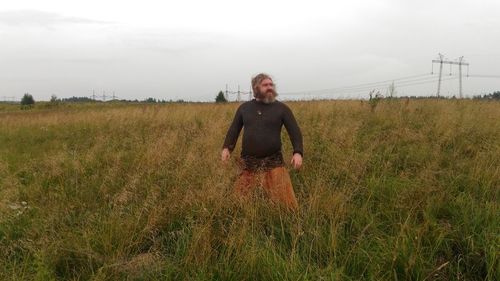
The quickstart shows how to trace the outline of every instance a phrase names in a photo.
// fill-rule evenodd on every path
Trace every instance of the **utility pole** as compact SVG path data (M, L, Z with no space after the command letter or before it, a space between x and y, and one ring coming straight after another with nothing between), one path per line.
M241 102L242 98L242 95L244 95L248 94L249 98L250 101L252 97L252 90L247 91L249 92L243 91L242 92L240 85L238 85L238 90L236 91L230 91L228 88L228 84L226 84L226 89L225 94L226 100L230 101L229 100L229 94L236 94L236 98L234 99L238 102Z
M462 70L463 60L463 56L462 56L460 57L459 58L459 89L459 94L460 100L463 96L463 92L462 81Z
M444 57L440 52L438 60L432 60L432 65L433 67L434 63L439 63L440 65L439 76L437 93L437 97L439 97L441 87L442 75L442 70L443 64L450 64L450 76L451 74L451 65L458 65L459 67L459 97L461 98L463 97L462 76L462 65L469 67L469 63L464 62L463 57L462 55L458 60L458 61L459 62L455 61L444 60Z
M9 96L11 97L5 96L3 96L3 101L7 103L7 102L11 102L11 103L15 102L16 98L15 96Z
M95 90L93 90L93 94L92 97L95 102Z
M438 63L440 64L439 71L438 87L437 90L437 98L438 96L439 98L440 92L442 77L443 60L444 56L440 53L439 54L439 60L433 60L432 63Z

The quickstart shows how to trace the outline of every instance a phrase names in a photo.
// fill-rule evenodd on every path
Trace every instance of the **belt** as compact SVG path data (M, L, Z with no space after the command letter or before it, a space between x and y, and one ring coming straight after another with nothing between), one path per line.
M280 166L284 166L284 162L283 157L281 150L270 155L263 157L257 157L250 155L242 155L240 163L241 169L254 171L261 170L265 171Z

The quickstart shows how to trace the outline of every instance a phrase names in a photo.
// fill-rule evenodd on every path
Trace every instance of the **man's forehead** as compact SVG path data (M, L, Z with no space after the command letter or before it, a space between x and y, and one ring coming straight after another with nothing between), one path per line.
M273 83L272 79L268 78L264 78L261 82L261 84L268 83Z

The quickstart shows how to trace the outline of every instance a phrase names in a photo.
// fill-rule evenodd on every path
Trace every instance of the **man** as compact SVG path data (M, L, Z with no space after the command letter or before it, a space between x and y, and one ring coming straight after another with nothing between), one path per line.
M291 163L296 170L302 166L303 154L303 143L301 131L290 108L282 102L276 100L277 93L272 78L264 72L252 78L252 87L255 98L240 105L228 130L224 142L221 158L224 163L229 159L230 153L234 150L241 128L244 127L240 165L242 169L235 183L234 190L237 194L245 196L249 194L257 183L261 183L270 199L276 202L283 203L286 207L296 210L298 206L288 171L284 168L284 162L282 153L281 132L282 124L286 128L293 147L293 154Z

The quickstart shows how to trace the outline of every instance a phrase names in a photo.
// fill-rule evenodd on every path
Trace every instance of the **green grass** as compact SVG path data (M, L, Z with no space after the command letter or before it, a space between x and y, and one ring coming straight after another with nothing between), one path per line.
M301 210L293 214L274 207L263 196L243 205L231 196L231 189L238 172L235 160L241 150L241 136L228 166L219 162L224 136L238 104L68 104L37 106L30 110L21 110L15 105L0 105L0 272L0 280L460 280L500 280L499 246L500 240L499 194L500 186L500 103L471 100L382 100L372 109L367 101L327 101L289 102L304 135L304 164L301 171L292 170L289 164L292 149L284 127L282 135L284 154Z

